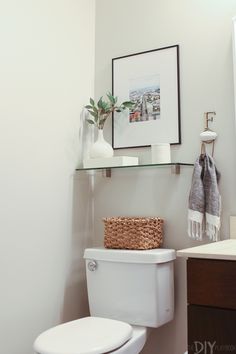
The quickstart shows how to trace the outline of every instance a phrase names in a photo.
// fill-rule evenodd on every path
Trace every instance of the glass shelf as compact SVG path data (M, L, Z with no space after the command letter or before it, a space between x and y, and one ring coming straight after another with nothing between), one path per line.
M181 166L194 166L194 164L189 163L175 162L171 162L173 163L154 164L142 164L136 165L120 166L116 166L108 167L110 166L104 167L97 167L81 168L77 168L76 171L105 171L106 173L106 177L110 177L111 175L111 170L116 169L138 168L152 168L157 167L155 168L162 167L172 167L172 169L173 173L178 174L180 174L180 170Z

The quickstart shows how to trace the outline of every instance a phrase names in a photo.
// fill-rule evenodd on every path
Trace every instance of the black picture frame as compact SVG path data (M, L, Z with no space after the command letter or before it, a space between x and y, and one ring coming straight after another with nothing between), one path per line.
M151 50L118 57L112 59L112 91L113 95L118 97L119 102L130 100L134 101L136 104L133 110L113 114L112 123L112 144L114 149L119 149L143 147L149 146L156 143L169 143L174 145L181 144L180 96L179 71L179 45L165 47Z

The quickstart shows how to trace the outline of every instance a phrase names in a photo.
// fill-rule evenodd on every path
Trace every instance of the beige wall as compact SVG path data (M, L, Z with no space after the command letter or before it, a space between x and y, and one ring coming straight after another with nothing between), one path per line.
M95 0L43 0L39 1L23 0L0 1L0 182L0 277L1 281L0 322L0 352L6 354L33 354L32 344L36 336L43 330L64 320L75 318L87 312L84 278L81 268L81 253L87 242L86 223L82 229L78 217L78 199L90 192L86 181L79 184L73 177L78 158L78 139L79 117L82 106L86 103L89 96L93 94L94 68ZM84 207L80 214L81 219L85 210L89 210L87 203L83 203Z
M111 58L175 44L180 45L180 69L182 146L172 148L172 159L176 161L194 162L200 151L199 133L204 129L203 114L206 111L216 110L217 116L212 126L219 134L215 150L215 159L222 176L220 187L223 201L222 226L222 238L228 238L229 222L229 214L236 214L236 157L233 92L232 50L231 45L231 18L236 15L236 4L234 0L223 1L217 0L200 1L188 0L148 0L144 2L139 0L96 0L96 59L95 82L96 96L104 95L111 87ZM101 217L111 215L161 215L166 219L165 238L165 247L181 248L194 244L188 238L186 232L187 204L188 194L191 180L192 168L184 168L179 176L171 175L169 169L158 169L127 171L115 171L110 181L97 176L95 183L95 217L96 243L101 245L103 231ZM186 311L185 266L184 261L178 260L175 265L176 312L174 321L153 332L143 353L150 354L183 354L186 348ZM130 149L129 154L140 155L144 160L151 150L147 149ZM110 138L110 127L108 123L107 127L107 137ZM117 151L123 154L128 151Z

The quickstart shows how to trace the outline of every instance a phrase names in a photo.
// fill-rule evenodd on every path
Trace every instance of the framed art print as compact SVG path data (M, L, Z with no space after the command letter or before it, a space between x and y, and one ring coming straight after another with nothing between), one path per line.
M113 95L118 97L120 102L131 100L134 104L132 109L123 111L122 113L114 113L113 118L112 131L113 149L148 146L157 143L181 144L180 123L179 75L179 49L178 45L172 46L130 55L120 57L112 59L112 79Z

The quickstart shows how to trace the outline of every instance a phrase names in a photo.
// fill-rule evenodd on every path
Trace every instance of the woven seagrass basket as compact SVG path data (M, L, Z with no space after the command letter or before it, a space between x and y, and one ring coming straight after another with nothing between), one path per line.
M106 248L123 249L145 250L147 249L158 248L162 244L163 238L163 226L164 220L158 217L111 217L107 218L103 218L104 224L105 225L104 232L104 245Z

